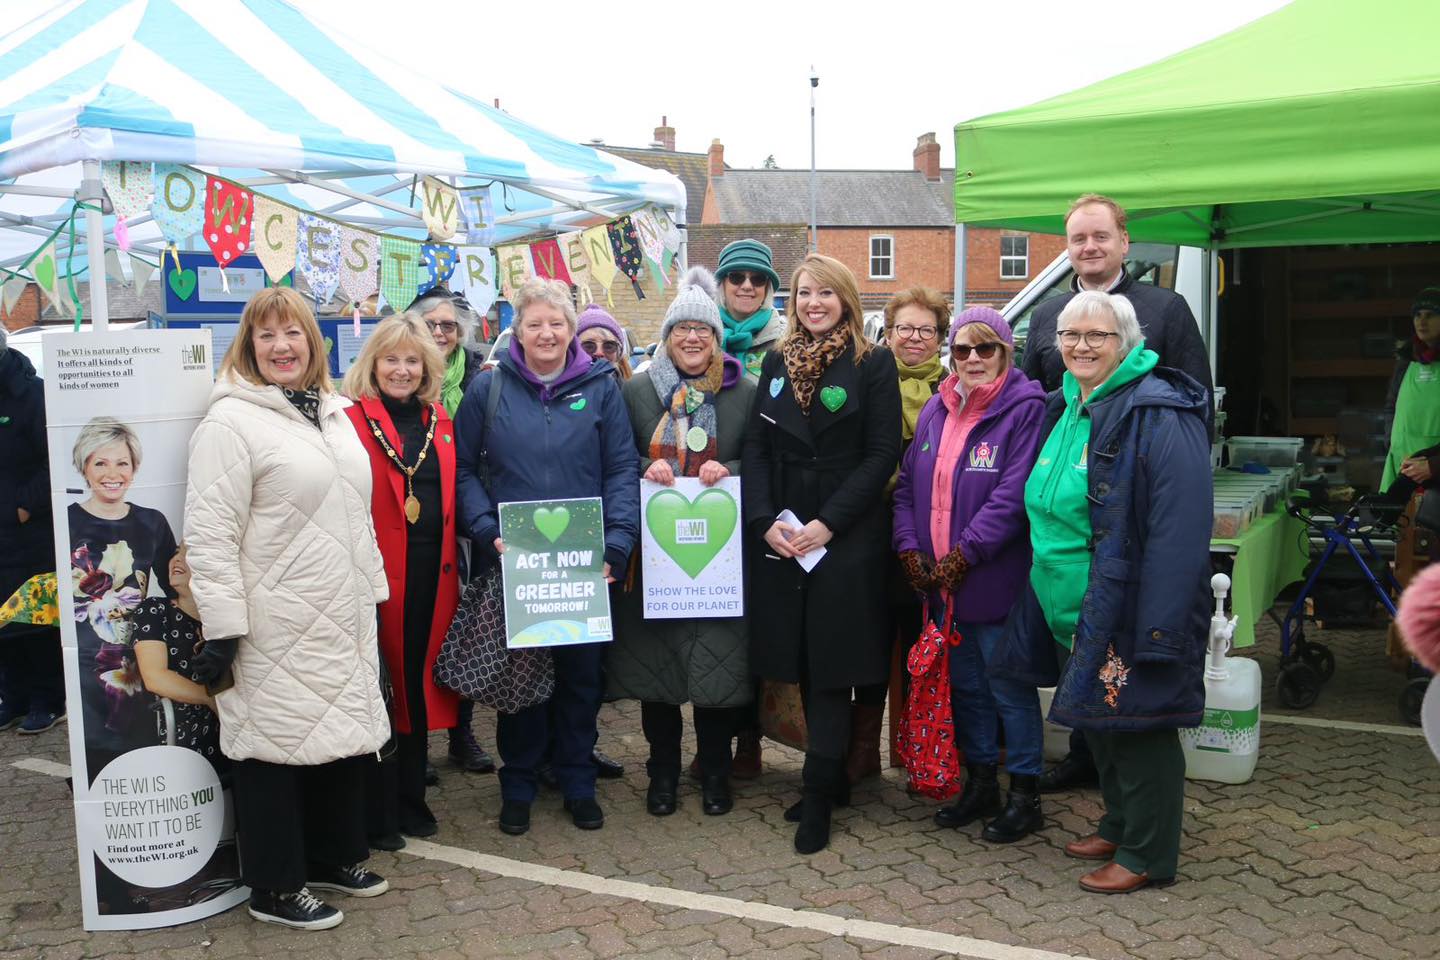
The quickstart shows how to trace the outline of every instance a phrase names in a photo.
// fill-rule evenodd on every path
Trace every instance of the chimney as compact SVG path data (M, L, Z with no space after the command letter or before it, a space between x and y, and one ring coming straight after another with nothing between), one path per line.
M924 174L927 180L934 181L940 180L940 148L934 132L929 132L921 135L917 138L917 144L913 154L915 170Z
M720 139L713 139L709 149L708 158L708 175L712 178L723 177L725 173L724 154L724 149Z
M654 141L660 144L661 148L670 152L675 152L676 134L675 129L668 125L668 118L662 115L662 123L654 131Z

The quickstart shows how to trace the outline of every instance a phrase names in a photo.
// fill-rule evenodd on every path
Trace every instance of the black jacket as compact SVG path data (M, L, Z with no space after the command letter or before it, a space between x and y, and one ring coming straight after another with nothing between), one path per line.
M1133 306L1148 349L1158 353L1160 366L1181 370L1196 380L1210 394L1214 394L1208 351L1187 301L1173 291L1150 284L1138 283L1127 274L1110 293L1125 296ZM1055 344L1058 315L1078 291L1048 300L1036 307L1032 316L1023 357L1023 370L1027 376L1040 382L1047 392L1059 389L1064 371L1063 360ZM1213 419L1213 404L1206 416L1207 428Z
M15 349L0 348L0 544L0 604L31 576L56 569L53 533L43 383L29 360ZM31 514L28 523L19 523L17 508L23 508Z
M887 348L876 347L857 365L851 346L831 363L820 379L808 418L796 404L780 351L773 350L764 358L742 456L744 519L750 559L746 615L749 622L751 670L761 677L794 683L804 676L816 690L883 683L888 675L893 630L887 608L886 572L890 554L891 515L883 492L898 463L901 443L901 407L895 362ZM823 560L807 575L794 559L777 559L762 539L778 513L788 507L803 522L819 518L834 533ZM843 388L844 401L833 413L821 402L822 389Z

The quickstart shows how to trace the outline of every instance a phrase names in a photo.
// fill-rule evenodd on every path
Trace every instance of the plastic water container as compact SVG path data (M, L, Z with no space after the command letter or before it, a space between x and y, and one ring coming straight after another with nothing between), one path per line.
M1209 656L1204 678L1206 694L1202 726L1178 731L1186 759L1186 777L1192 779L1237 784L1249 781L1253 776L1258 760L1260 731L1261 676L1259 665L1251 659L1226 657L1237 621L1224 615L1224 602L1231 586L1230 579L1223 574L1216 574L1211 582L1216 604L1209 635Z
M1043 724L1043 758L1048 761L1057 762L1063 759L1069 754L1071 728L1051 721L1047 718ZM1055 687L1038 689L1041 717L1048 717L1055 690Z

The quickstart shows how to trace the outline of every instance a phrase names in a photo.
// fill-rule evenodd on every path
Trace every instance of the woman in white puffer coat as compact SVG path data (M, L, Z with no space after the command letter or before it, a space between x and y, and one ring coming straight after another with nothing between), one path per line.
M223 752L234 762L234 794L242 878L252 889L250 914L260 920L306 929L332 928L344 915L311 894L312 888L370 897L385 892L389 883L360 864L368 858L364 812L365 768L391 733L380 686L375 605L389 596L371 519L371 472L367 455L343 409L350 403L332 390L321 333L306 302L289 287L272 287L255 294L244 309L236 339L226 353L209 410L192 437L184 524L192 584L206 639L194 672L215 689ZM229 668L234 686L220 680Z

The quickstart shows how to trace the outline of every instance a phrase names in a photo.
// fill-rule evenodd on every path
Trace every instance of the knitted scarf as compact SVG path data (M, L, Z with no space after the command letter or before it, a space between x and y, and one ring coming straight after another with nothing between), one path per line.
M773 315L773 308L765 307L743 321L736 320L722 305L720 312L722 323L725 329L724 350L739 361L743 368L746 364L746 355L754 344L754 339L770 321Z
M441 401L448 414L453 418L463 397L461 385L466 369L466 350L458 345L447 361L442 382Z
M724 375L724 354L716 351L706 371L696 378L683 378L664 348L656 352L648 371L653 386L665 410L650 440L649 451L650 458L667 460L677 475L695 477L706 461L715 459L718 451L715 401L722 387Z
M841 322L818 338L802 327L799 335L787 338L781 342L781 351L796 402L808 417L818 381L828 367L850 344L851 336L848 324Z
M935 391L935 386L946 373L938 354L919 364L912 366L902 362L897 353L895 360L900 379L899 385L902 402L902 425L903 439L908 442L913 439L920 412Z

